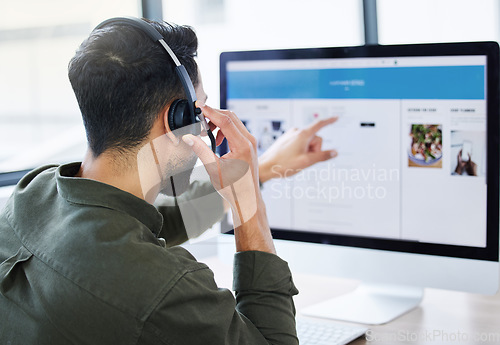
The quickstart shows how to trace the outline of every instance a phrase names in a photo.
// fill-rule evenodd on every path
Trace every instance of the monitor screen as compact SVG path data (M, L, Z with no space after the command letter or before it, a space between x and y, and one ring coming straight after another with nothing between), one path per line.
M338 245L485 260L498 261L499 190L499 133L498 44L489 42L437 44L228 52L221 54L221 107L233 110L257 139L259 155L263 152L286 131L292 128L305 128L317 120L332 117L339 119L318 133L323 139L323 149L336 149L337 157L310 167L291 177L282 176L265 183L262 190L274 238ZM230 219L223 229L230 227Z

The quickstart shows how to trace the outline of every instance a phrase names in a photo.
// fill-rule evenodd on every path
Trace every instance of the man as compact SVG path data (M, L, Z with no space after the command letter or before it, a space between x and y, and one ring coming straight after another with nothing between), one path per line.
M336 156L335 151L321 151L321 138L314 133L336 119L323 120L304 130L292 130L286 134L257 161L255 140L232 112L213 109L199 102L212 129L219 128L217 142L227 139L231 152L221 158L215 157L200 137L192 135L179 136L170 129L167 119L169 107L174 99L183 98L183 89L168 55L142 32L131 26L115 24L93 32L82 44L69 64L69 77L81 110L87 135L89 150L82 163L42 167L29 173L21 180L0 216L0 344L296 344L293 296L297 292L286 263L276 256L258 183L273 177L289 175L315 163ZM189 173L197 157L203 162L212 181L231 208L235 222L236 255L234 265L234 287L236 298L227 290L218 288L208 267L198 262L184 249L174 246L188 238L177 203L214 194L213 186L201 183L187 184ZM194 58L197 47L197 38L190 28L165 24L151 23L163 36L187 70L200 100L207 100ZM201 230L210 227L224 213L221 200L211 205L211 214L203 214L196 226ZM170 190L176 196L186 189L173 206L152 206L159 192ZM159 174L160 184L153 181Z

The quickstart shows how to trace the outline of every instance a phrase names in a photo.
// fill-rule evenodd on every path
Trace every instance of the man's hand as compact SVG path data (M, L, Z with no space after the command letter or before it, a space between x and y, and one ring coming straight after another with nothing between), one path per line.
M295 128L288 131L276 140L271 147L260 156L259 161L259 167L260 181L263 183L272 178L285 177L293 175L306 168L318 162L327 160L337 156L336 150L322 150L322 138L316 135L320 129L337 121L338 117L333 117L326 119L317 121L305 129L299 130Z
M201 138L189 134L182 137L183 141L190 146L203 163L211 179L212 183L222 197L228 201L231 206L235 228L236 247L238 251L254 250L275 253L264 205L258 184L259 176L256 146L256 141L233 112L225 110L215 110L205 105L202 109L204 116L210 120L212 128L216 126L220 129L216 139L219 144L225 136L230 152L219 158L214 154Z

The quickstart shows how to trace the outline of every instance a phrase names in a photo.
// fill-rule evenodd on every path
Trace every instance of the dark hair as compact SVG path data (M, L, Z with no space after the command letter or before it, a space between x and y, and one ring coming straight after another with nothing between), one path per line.
M112 24L101 29L93 31L87 39L82 43L69 63L69 78L81 111L89 145L95 157L108 150L115 150L119 152L126 152L138 146L149 134L154 123L163 110L176 98L185 98L181 82L175 71L175 65L171 58L158 42L154 41L139 29L125 24ZM195 86L198 82L198 72L195 60L198 45L196 35L191 27L147 21L161 33L167 43L187 70Z

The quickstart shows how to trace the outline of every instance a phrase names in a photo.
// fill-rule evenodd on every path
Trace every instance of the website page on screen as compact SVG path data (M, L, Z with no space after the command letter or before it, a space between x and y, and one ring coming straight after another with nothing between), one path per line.
M337 158L313 166L291 177L273 179L265 183L262 191L271 227L283 229L478 247L486 247L486 56L437 56L421 57L230 61L227 65L227 107L236 112L257 140L259 155L289 128L305 128L318 119L339 117L335 123L322 129L318 134L323 138L323 149L338 150Z

